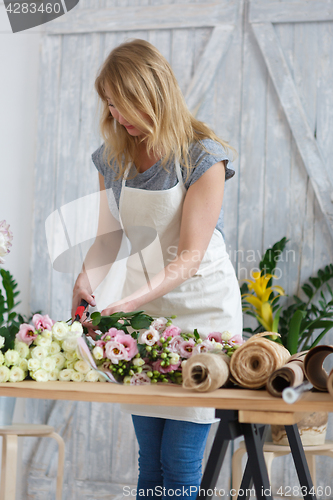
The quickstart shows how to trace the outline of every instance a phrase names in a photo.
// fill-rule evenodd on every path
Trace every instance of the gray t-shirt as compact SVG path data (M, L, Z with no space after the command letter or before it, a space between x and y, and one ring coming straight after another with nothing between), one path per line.
M187 189L196 181L214 164L221 161L225 161L226 169L225 178L227 180L234 176L235 172L230 166L228 157L224 149L221 144L210 139L205 139L200 142L194 143L189 150L189 160L192 167L190 174L186 180L187 173L185 168L181 167L184 184ZM147 170L134 176L136 169L132 166L125 184L130 187L149 190L166 190L175 186L178 181L174 162L168 163L164 169L161 165L161 160L160 160ZM92 159L98 171L103 175L106 189L112 189L118 210L122 184L122 178L116 179L119 170L115 164L109 166L103 156L105 146L103 143L92 155ZM223 210L222 208L216 227L223 235ZM111 202L110 207L111 211L114 212ZM117 217L116 213L112 214Z

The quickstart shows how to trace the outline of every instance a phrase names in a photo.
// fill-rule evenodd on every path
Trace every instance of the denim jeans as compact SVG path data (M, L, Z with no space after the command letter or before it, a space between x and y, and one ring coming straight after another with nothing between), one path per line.
M203 424L151 417L138 416L132 415L136 435L139 445L139 476L137 490L137 499L150 499L159 500L173 498L173 500L190 499L195 499L199 488L202 474L202 460L207 439L211 424Z

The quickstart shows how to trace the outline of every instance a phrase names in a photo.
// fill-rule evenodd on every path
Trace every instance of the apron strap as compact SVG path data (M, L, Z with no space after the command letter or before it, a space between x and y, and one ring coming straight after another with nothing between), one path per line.
M176 172L179 184L183 187L184 187L184 184L181 170L179 160L177 159L176 158L175 163Z

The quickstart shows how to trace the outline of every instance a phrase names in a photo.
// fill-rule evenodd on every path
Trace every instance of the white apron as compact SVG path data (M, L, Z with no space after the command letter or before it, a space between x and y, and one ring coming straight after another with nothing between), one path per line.
M164 296L144 305L143 310L153 316L178 316L172 321L184 331L193 332L195 327L203 338L211 332L227 330L234 335L242 334L242 314L240 292L238 282L227 252L222 234L215 228L211 240L197 272L182 284ZM126 297L147 283L147 277L151 278L175 258L179 240L182 210L186 189L183 183L179 162L175 163L178 180L178 184L171 189L154 191L134 188L126 186L127 171L124 176L119 205L120 219L126 236L131 240L131 234L138 233L134 228L146 226L157 230L157 236L151 245L140 252L128 258L126 278L122 296ZM122 405L122 409L133 414L204 423L215 422L214 409L206 408L187 408L135 405ZM136 237L135 246L140 245Z

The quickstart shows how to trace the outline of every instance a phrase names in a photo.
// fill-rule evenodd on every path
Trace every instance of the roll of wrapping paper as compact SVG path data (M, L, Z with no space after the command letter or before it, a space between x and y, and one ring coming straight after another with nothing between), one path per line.
M182 370L183 380L183 388L192 389L201 392L207 392L215 390L223 386L229 380L229 368L230 358L225 354L220 352L214 353L210 352L208 353L196 354L186 361Z
M257 389L264 387L270 375L277 369L283 366L290 357L289 351L280 344L264 337L277 334L270 332L264 332L254 335L235 351L231 357L230 366L231 377L236 383L242 387L252 389Z
M290 357L286 364L280 368L274 371L270 376L267 381L266 386L267 391L272 395L276 397L282 397L282 393L285 388L289 387L293 387L300 386L304 381L306 379L303 365L305 357L308 351L304 351L300 353L297 353Z
M307 379L311 382L314 387L319 390L324 392L329 391L333 396L333 390L332 393L329 389L328 384L332 385L332 378L333 376L331 371L330 378L330 383L328 372L323 368L323 363L327 356L333 353L333 346L329 345L321 345L313 348L308 352L305 358L304 363L304 368Z

